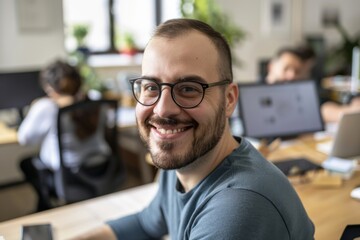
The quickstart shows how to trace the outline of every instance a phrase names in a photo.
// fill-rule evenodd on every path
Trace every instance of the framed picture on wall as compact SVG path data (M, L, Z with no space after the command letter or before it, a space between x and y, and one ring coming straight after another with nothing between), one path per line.
M21 31L39 31L48 30L51 28L52 18L50 17L51 13L50 8L51 1L45 0L16 0L16 16L18 24L18 29Z
M261 13L262 19L262 32L266 34L279 34L284 35L290 33L291 21L291 0L262 0L262 15Z

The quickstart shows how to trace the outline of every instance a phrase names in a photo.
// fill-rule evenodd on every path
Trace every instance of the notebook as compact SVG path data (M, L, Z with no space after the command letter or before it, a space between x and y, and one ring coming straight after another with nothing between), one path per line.
M346 158L351 158L360 157L360 111L358 112L344 114L339 123L339 125L335 134L334 141L330 152L330 156L338 157L348 159Z
M318 91L314 80L300 80L283 83L279 83L270 85L266 84L239 84L239 93L238 106L243 125L243 135L247 137L258 138L293 137L303 133L315 132L324 130L324 125L321 115Z

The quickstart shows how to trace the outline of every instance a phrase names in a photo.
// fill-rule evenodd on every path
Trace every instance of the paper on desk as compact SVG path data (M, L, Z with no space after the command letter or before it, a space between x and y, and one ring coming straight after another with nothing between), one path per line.
M333 143L334 142L331 141L323 143L318 143L316 146L317 151L319 151L323 153L328 155L330 154L332 149Z
M348 159L344 159L335 157L329 157L327 160L322 163L323 168L328 169L326 170L333 171L343 173L351 173L356 167L356 161Z

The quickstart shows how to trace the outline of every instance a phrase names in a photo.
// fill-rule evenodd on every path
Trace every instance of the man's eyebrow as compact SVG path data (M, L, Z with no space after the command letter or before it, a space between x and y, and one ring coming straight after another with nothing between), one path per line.
M195 75L187 75L189 76L184 76L176 78L175 81L176 82L192 81L196 81L202 83L206 83L206 82L202 77ZM158 77L142 75L144 76L139 77L143 79L152 80L157 82L161 82L163 81L159 78Z
M202 77L195 75L191 75L187 76L181 77L176 81L178 82L191 81L195 81L203 83L206 82Z
M139 78L144 79L151 80L155 81L160 82L160 81L161 80L156 77L148 76L144 75Z

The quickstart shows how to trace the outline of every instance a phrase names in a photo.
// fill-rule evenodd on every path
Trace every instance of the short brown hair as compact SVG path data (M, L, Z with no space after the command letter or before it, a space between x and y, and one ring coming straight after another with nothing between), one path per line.
M80 74L76 68L61 60L56 60L51 63L42 70L40 76L40 82L43 87L48 83L57 93L75 96L80 89L82 83L82 79Z
M174 38L189 31L194 30L198 31L202 33L210 39L214 44L219 56L219 70L220 76L223 80L225 79L233 81L232 62L231 51L229 45L225 39L220 33L216 31L209 25L201 21L193 19L180 18L178 19L172 19L165 22L160 25L156 30L153 36L154 37Z

